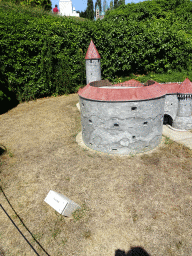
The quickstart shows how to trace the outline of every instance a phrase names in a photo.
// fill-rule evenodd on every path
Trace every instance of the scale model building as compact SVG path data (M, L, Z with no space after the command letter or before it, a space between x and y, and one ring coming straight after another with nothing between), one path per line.
M82 131L82 139L87 146L98 151L109 153L122 154L133 154L147 151L155 148L160 143L162 135L163 122L168 123L176 129L183 130L188 130L192 129L192 84L188 78L182 83L178 83L160 84L156 82L149 86L145 86L141 83L135 80L130 80L126 82L113 85L107 80L101 80L101 73L100 56L92 40L91 41L86 56L86 73L87 85L78 92L80 104Z
M59 0L59 4L60 14L62 16L72 16L79 17L79 12L78 14L75 10L75 8L76 7L72 6L72 1L70 0Z

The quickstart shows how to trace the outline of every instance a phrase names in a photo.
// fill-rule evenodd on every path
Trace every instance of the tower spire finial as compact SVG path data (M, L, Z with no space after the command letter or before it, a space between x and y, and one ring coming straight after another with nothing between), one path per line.
M92 38L86 54L85 59L101 59L101 58L94 44Z

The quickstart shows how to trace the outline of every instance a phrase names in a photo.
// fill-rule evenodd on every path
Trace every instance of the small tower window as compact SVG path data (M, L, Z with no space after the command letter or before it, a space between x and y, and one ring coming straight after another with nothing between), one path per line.
M92 63L92 60L90 60L90 63Z
M98 61L99 63L99 58Z
M131 107L131 110L136 110L138 108L136 107Z

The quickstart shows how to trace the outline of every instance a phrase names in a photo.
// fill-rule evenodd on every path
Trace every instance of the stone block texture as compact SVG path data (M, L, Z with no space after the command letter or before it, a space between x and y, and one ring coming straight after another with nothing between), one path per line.
M108 153L117 154L133 154L148 151L155 148L160 143L162 134L163 121L165 97L160 97L162 98L133 102L100 102L79 97L81 112L82 136L84 143L89 147L95 150Z
M178 109L176 118L173 121L173 127L177 129L184 130L188 130L192 129L192 110L191 106L192 99L190 98L185 97L183 98L179 98L178 103Z
M101 74L100 59L94 59L96 60L92 59L94 60L86 60L86 81L88 85L91 82L97 81L101 80Z
M178 108L178 99L177 94L172 94L174 95L166 95L165 98L165 103L164 114L165 114L169 115L172 119L173 120L175 119L177 114Z

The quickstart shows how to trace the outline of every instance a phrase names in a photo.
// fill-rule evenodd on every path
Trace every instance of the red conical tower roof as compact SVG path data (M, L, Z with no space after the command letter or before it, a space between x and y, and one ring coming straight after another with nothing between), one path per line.
M192 83L187 77L182 84L181 84L179 88L178 93L185 94L192 94Z
M86 54L85 59L101 59L101 58L92 40L91 41Z

